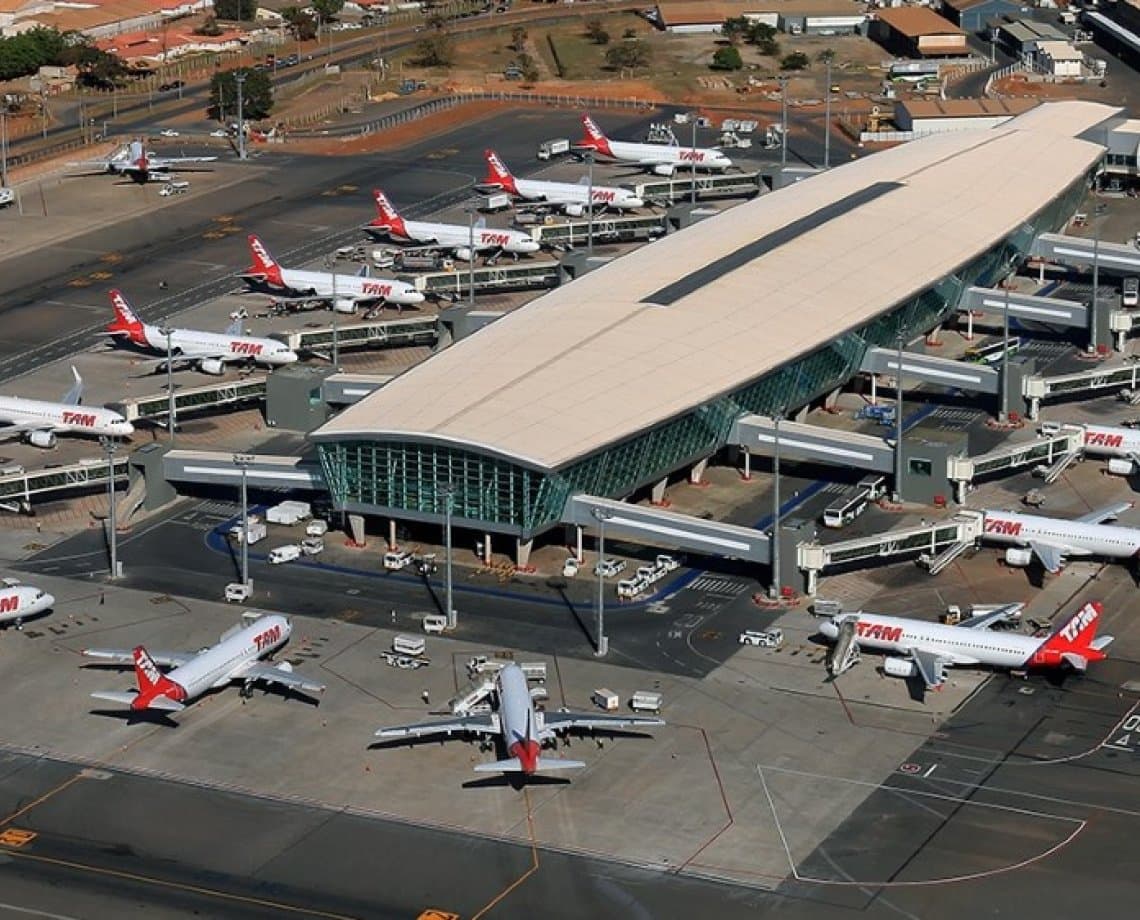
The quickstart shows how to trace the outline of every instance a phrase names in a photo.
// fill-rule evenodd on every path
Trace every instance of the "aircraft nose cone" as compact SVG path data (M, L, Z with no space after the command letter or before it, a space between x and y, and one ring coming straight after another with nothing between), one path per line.
M526 253L531 253L539 251L541 245L536 241L523 241L519 247L520 251Z
M424 302L426 298L424 294L420 292L412 290L408 290L404 296L405 302L408 304L418 304Z
M838 630L835 624L832 620L826 620L820 627L820 632L826 637L832 639L836 638L838 634Z
M45 593L41 599L44 604L45 609L53 607L55 603L55 599L53 595Z
M288 351L281 354L281 363L286 364L291 364L296 362L299 360L299 356L294 351Z
M645 207L645 203L643 199L635 197L627 199L626 204L633 208L641 208Z
M115 424L114 429L115 433L124 436L129 436L133 434L135 429L133 424L129 422L124 421Z

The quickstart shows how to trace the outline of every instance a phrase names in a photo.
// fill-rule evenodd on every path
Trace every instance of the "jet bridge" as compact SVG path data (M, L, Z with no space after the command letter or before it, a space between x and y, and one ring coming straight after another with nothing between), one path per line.
M1088 328L1089 322L1089 311L1086 305L1075 301L1027 294L1019 292L973 286L965 290L958 309L969 314L977 312L1002 318L1008 301L1009 315L1011 319L1044 323L1068 327ZM972 316L968 316L967 339L972 338Z
M947 478L954 483L956 502L963 503L967 485L989 475L1004 473L1028 466L1068 464L1073 456L1083 450L1084 430L1074 426L1065 426L1058 434L1040 437L1028 442L1006 445L984 454L972 457L951 457L948 462Z
M1135 389L1140 383L1140 361L1110 368L1095 367L1085 371L1049 377L1041 376L1028 376L1023 381L1022 394L1028 405L1028 418L1037 419L1042 401L1074 396L1086 396L1106 390Z
M1000 372L983 364L967 363L933 356L904 352L902 356L902 377L915 378L923 382L941 386L991 394L1000 393ZM882 374L897 375L899 363L898 350L876 347L867 350L859 371L874 375Z
M420 345L434 345L438 337L437 323L434 317L416 317L365 323L337 324L336 335L339 349L401 347ZM271 337L286 344L291 350L322 353L331 350L334 335L332 325L271 334Z
M881 472L892 472L894 468L894 452L892 447L881 438L859 433L781 420L779 427L779 444L782 459L815 462ZM773 419L765 416L751 415L736 419L727 443L739 445L751 454L773 456L777 430Z
M746 527L697 518L656 508L624 503L620 501L578 493L568 499L562 514L562 522L595 529L600 525L594 511L604 520L606 535L693 552L770 564L770 538L766 533Z
M178 417L193 411L206 411L222 407L229 407L250 402L263 402L266 397L267 379L265 375L249 377L239 381L226 381L194 387L175 388L175 412ZM169 412L169 395L164 393L140 397L130 397L107 406L119 412L129 421L133 422L145 419L165 418Z
M341 373L328 375L321 383L321 399L328 405L341 406L355 403L379 389L396 376L391 374L358 374Z
M328 491L319 462L298 457L249 454L246 469L247 486L254 488L284 490ZM230 451L208 451L170 450L162 458L164 478L168 481L179 481L239 487L242 477L242 470L235 462L235 453Z
M553 261L533 261L527 262L498 264L493 266L476 267L473 271L467 267L461 266L449 271L425 273L415 276L413 281L415 289L428 297L439 298L444 297L459 298L467 295L473 285L476 293L532 289L544 289L557 287L561 280L560 263Z
M807 542L797 545L797 567L805 573L805 592L814 596L817 590L819 575L827 568L918 553L934 556L940 551L956 545L970 546L982 535L983 517L979 512L963 512L945 522L889 531L875 535L829 544Z
M714 175L696 175L696 196L699 201L735 197L752 197L760 194L763 188L762 173L729 173ZM689 200L693 190L693 181L691 176L634 184L635 195L644 201L670 203Z
M1063 234L1040 234L1033 243L1029 255L1051 263L1091 268L1095 261L1099 270L1117 275L1140 274L1140 250L1133 246L1064 235Z
M667 233L667 218L664 213L632 216L596 216L593 221L593 242L631 242L654 239ZM569 248L586 245L590 231L590 221L585 219L538 225L530 230L532 237L544 247Z
M25 471L19 474L0 477L0 509L16 512L30 509L32 497L49 496L53 497L80 490L93 491L93 487L106 489L108 480L108 460L98 457L80 460L75 463L47 469ZM129 476L129 458L125 455L113 459L113 475L116 482L125 481Z

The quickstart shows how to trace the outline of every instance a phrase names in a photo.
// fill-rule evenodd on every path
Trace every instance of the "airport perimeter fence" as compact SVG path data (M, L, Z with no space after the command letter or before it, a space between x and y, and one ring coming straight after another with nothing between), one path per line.
M590 97L573 95L530 93L524 91L492 90L458 91L446 96L442 96L362 125L358 135L363 136L389 129L444 111L469 103L487 101L506 104L544 106L584 110L609 109L617 108L639 110L652 108L657 103L637 98ZM314 120L324 116L315 116Z

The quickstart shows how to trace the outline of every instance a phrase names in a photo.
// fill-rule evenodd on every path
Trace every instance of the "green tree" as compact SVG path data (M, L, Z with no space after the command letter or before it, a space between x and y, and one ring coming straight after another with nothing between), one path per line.
M446 67L451 65L454 60L454 43L450 35L446 32L441 30L427 35L416 43L414 50L414 62L420 66L437 67Z
M255 19L258 6L257 0L214 0L214 13L218 19L233 21L251 21Z
M254 121L264 119L269 115L273 107L273 86L269 73L249 68L237 68L216 73L211 80L210 97L210 107L212 116L221 118L222 113L236 113L237 99L236 75L242 72L245 76L242 90L243 108L243 118Z
M223 30L218 23L216 17L212 14L208 14L203 21L201 25L194 29L193 33L197 35L210 36L216 36L222 34Z
M757 47L762 55L774 57L780 55L780 48L777 38L777 30L770 25L760 22L750 24L747 37L749 42Z
M511 42L509 47L516 52L523 52L525 48L528 36L527 30L521 26L517 26L512 29L511 36Z
M522 72L523 78L526 82L534 82L538 80L540 75L536 60L532 56L524 52L518 55L517 61L517 65Z
M713 57L711 68L717 70L740 70L743 66L743 61L739 50L733 45L718 48Z
M640 40L625 41L608 49L605 56L607 66L613 69L628 69L632 70L646 67L650 64L652 57L651 50L647 42Z
M590 18L586 23L586 31L591 40L600 45L608 44L610 37L607 31L605 30L601 18Z
M312 14L303 11L299 6L287 6L280 11L287 24L292 35L297 41L308 41L316 38L316 22Z
M748 36L751 24L744 16L739 17L733 17L725 19L721 27L721 33L732 45L736 45L745 40Z
M343 9L345 0L312 0L310 5L322 23L326 23L332 20Z
M84 83L110 89L126 76L127 70L121 59L114 55L97 48L89 38L78 33L65 33L66 45L57 63L66 66L76 66Z
M807 55L802 52L794 52L784 57L780 63L781 70L804 70L809 66L810 61Z

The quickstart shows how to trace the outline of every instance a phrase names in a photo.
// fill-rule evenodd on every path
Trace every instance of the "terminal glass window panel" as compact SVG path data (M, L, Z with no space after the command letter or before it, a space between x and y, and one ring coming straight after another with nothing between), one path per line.
M932 460L923 458L910 458L908 461L908 473L913 476L918 476L929 477L933 476L934 465Z

